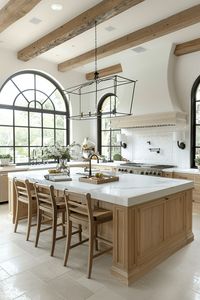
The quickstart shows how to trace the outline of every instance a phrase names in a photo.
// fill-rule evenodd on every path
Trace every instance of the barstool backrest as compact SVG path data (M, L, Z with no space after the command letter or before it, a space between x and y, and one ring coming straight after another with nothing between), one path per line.
M28 202L32 200L31 189L31 185L28 179L23 180L21 179L14 178L13 182L14 182L15 189L16 193L16 197L20 200L23 201Z
M68 190L65 190L64 194L65 198L65 202L66 206L67 217L70 218L71 215L77 214L77 216L79 215L88 216L88 220L92 223L93 215L91 200L91 194L89 193L78 193L72 192Z
M42 206L46 206L50 208L48 209L56 209L56 202L54 192L54 188L52 185L48 186L42 185L43 184L34 183L35 192L36 196L37 202L38 207Z

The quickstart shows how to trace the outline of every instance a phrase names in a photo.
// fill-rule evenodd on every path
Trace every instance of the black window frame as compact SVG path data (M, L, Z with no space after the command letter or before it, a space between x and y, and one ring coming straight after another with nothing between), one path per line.
M198 76L194 83L192 87L191 94L191 151L190 162L191 168L196 168L195 161L196 149L198 148L200 151L200 146L196 146L196 126L199 126L200 128L200 124L197 125L196 122L196 104L198 101L200 105L200 100L197 100L196 98L197 90L200 85L200 76Z
M121 155L121 146L112 145L112 141L111 136L112 136L112 132L117 132L121 133L121 130L119 129L114 129L110 128L109 130L103 130L102 127L102 118L101 113L102 107L104 103L109 97L116 96L114 93L106 93L106 94L102 96L98 103L97 110L97 149L100 155L102 154L102 149L103 147L110 148L110 156L108 160L109 161L113 161L112 156L112 148L119 148L119 152ZM109 146L103 146L102 143L102 132L104 131L109 131L110 133L110 142ZM112 114L110 107L110 118Z
M32 89L22 90L18 87L19 92L13 100L13 105L0 104L0 109L7 109L13 111L13 121L12 125L4 125L0 124L0 127L9 127L13 129L13 142L12 146L4 145L6 146L0 146L0 148L13 148L13 163L16 163L16 148L19 147L28 149L28 155L27 162L21 162L16 165L24 165L32 163L31 156L31 148L39 148L44 146L43 133L45 129L53 129L54 135L54 144L56 141L56 130L61 130L65 131L66 147L69 144L70 134L69 109L68 100L60 85L53 78L42 72L34 70L24 70L15 73L8 77L6 81L3 84L0 89L0 93L8 82L12 81L16 87L17 85L13 82L13 78L22 74L29 74L33 75L33 84L34 88ZM36 88L36 75L44 78L54 85L55 89L51 93L47 94L43 91ZM18 96L24 92L28 91L33 89L35 98L31 101L28 100L29 105L28 103L27 107L19 106L15 105L15 102ZM19 145L21 146L16 145L15 136L15 132L16 128L27 128L28 132L28 145ZM36 108L36 102L39 102L36 97L37 92L44 94L46 98L44 102L51 100L53 109ZM15 120L15 111L27 111L28 115L28 125L26 126L20 125L16 125ZM36 128L41 130L41 145L39 146L36 145L34 146L30 144L30 130ZM65 110L56 110L52 100L49 98L57 91L60 93L64 102ZM30 124L30 112L36 112L41 114L41 126L36 127ZM54 116L54 127L45 127L43 123L43 114L50 114ZM65 128L60 128L56 126L56 116L61 115L66 116L66 121ZM32 101L35 102L35 107L29 107Z

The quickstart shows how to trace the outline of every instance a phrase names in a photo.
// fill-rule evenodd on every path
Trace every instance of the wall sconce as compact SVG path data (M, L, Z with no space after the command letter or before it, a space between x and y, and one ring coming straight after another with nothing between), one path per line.
M117 134L117 142L119 142L121 147L123 148L127 148L127 142L126 144L127 138L125 134Z
M185 132L182 131L178 132L174 132L174 134L173 138L175 142L176 140L178 148L183 150L184 149L186 148L186 145L184 141L185 141Z

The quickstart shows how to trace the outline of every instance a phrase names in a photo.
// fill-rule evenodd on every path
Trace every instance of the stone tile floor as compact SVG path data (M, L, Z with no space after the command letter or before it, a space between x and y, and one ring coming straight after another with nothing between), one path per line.
M85 276L87 264L87 245L83 245L72 250L69 259L69 267L63 267L63 257L65 241L60 239L56 244L55 257L49 257L51 236L49 231L42 233L38 248L34 247L35 228L33 228L29 242L25 241L26 222L21 222L18 228L18 233L14 234L11 219L8 213L8 204L0 204L0 300L8 300L12 299L23 300L81 300L85 299L92 300L120 300L124 299L139 300L145 300L149 299L156 300L200 300L200 215L194 214L193 218L195 239L192 243L188 245L166 260L142 278L129 287L123 285L110 274L110 269L112 262L112 256L107 254L96 259L93 265L92 279L88 280Z

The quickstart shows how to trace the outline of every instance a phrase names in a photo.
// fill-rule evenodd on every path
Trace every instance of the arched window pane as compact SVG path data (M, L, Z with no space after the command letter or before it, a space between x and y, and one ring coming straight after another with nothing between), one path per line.
M27 128L15 127L15 145L18 146L28 146L28 130Z
M196 95L196 100L198 101L199 100L200 102L200 83L197 88Z
M66 134L64 130L56 130L56 139L59 144L64 145L66 141Z
M26 107L30 104L29 103L24 97L21 93L20 96L19 94L15 101L15 104L13 105L18 106Z
M20 92L19 91L13 83L12 81L9 81L2 89L0 93L0 104L13 105L13 103L15 99Z
M42 146L42 132L41 128L30 128L30 146Z
M43 102L47 99L47 95L46 94L39 91L36 91L35 99L40 103L43 104Z
M25 99L30 102L34 100L35 100L35 91L33 90L27 90L29 91L25 91L22 93Z
M55 128L54 127L54 115L50 114L43 114L43 127Z
M41 113L34 112L30 112L30 126L33 127L41 127Z
M56 112L57 111L62 111L66 110L64 102L62 100L62 96L61 94L57 89L51 96L50 98L54 104Z
M43 105L43 109L46 110L44 109L49 110L54 110L54 107L51 101L50 100L46 100Z
M13 128L11 127L6 127L0 126L0 146L12 146L13 144Z
M28 147L16 147L15 150L15 162L19 164L29 163L28 162Z
M13 81L19 89L21 91L29 89L34 89L34 76L35 75L26 73L24 74L17 75L12 78Z
M46 78L39 75L36 75L36 89L41 91L48 95L49 96L55 89L55 85L53 84L48 80Z
M65 129L66 127L66 116L62 115L56 115L56 127L59 128Z
M69 130L66 126L66 119L69 115L67 100L64 94L62 95L61 90L57 82L55 82L49 77L38 72L32 71L24 71L13 75L13 76L6 81L3 87L0 91L0 153L4 154L9 153L13 156L13 162L19 164L23 164L32 162L32 156L33 150L39 152L42 146L53 145L58 142L65 146L68 144ZM53 98L57 106L56 109L52 101ZM42 161L38 157L37 162ZM48 97L53 95L52 99L48 98ZM48 113L44 112L48 109Z
M46 146L53 145L54 143L54 130L50 129L44 129L43 132L44 142L44 146Z
M11 110L5 109L1 109L0 112L0 125L12 125L13 121L13 111Z
M98 126L98 150L100 154L104 156L108 160L114 160L113 156L116 154L121 154L121 149L120 144L117 140L117 135L121 132L120 128L119 130L113 130L111 127L111 123L110 116L117 106L118 104L118 98L114 95L108 95L108 97L106 97L106 95L100 99L98 107L98 112L103 114L97 118Z
M24 111L19 111L17 110L14 112L15 116L15 125L18 126L26 126L27 128L28 124L28 112Z

